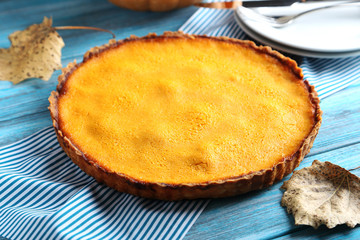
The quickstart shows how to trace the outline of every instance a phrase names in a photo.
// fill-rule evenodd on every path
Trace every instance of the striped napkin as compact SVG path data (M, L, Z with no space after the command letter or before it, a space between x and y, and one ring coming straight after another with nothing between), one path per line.
M146 199L118 192L104 185L98 183L75 166L63 151L59 145L52 127L48 127L29 137L13 144L0 148L0 236L12 239L148 239L181 239L185 235L207 204L208 200L170 202Z
M305 78L314 86L318 93L321 100L360 80L360 56L354 57L327 59L322 59L305 57L301 57L300 62L300 66L303 70ZM185 24L179 29L185 33L198 34L205 34L211 36L224 36L241 39L250 39L241 28L237 24L234 18L234 14L233 10L225 9L217 9L199 8ZM206 2L212 2L211 0L207 0Z

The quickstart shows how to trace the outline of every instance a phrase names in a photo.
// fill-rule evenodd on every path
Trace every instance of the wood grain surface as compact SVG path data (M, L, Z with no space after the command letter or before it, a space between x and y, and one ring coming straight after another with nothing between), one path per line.
M295 226L293 219L280 204L282 194L280 182L267 189L231 198L212 200L185 237L185 239L269 239L277 238L284 239L360 239L360 231L359 227L351 229L345 226L339 226L331 230L321 227L316 230L306 226ZM142 36L152 32L160 34L166 31L176 31L196 10L196 6L164 13L136 12L119 8L104 0L56 0L52 1L38 0L29 1L25 0L0 0L0 48L6 48L10 46L7 36L14 31L25 29L28 25L41 22L44 16L53 17L54 26L80 25L104 28L113 31L119 40L133 35ZM310 153L301 164L298 169L311 165L313 160L330 161L348 169L360 166L360 83L349 87L325 99L321 103L323 113L323 123L318 136ZM51 124L47 100L51 91L55 89L60 71L56 71L48 82L37 79L30 79L16 85L6 81L0 81L0 146L6 145L21 139ZM68 62L75 60L81 61L84 53L92 47L106 43L110 38L110 34L85 30L64 30L59 32L66 44L63 50L62 62L64 67ZM352 172L359 176L360 170Z

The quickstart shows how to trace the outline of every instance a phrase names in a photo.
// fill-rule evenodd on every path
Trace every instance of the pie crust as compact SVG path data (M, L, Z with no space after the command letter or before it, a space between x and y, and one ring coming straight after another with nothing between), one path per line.
M49 98L50 105L49 108L57 138L61 146L74 163L80 167L84 172L93 177L99 182L103 183L119 191L143 197L156 199L167 200L195 199L200 198L216 198L232 196L264 188L270 186L292 172L300 163L306 154L308 154L312 146L321 124L321 118L322 112L319 105L319 99L315 90L303 77L302 70L297 66L296 62L271 49L270 47L256 46L252 41L245 41L223 37L214 37L185 34L181 32L167 32L162 35L150 34L141 38L133 36L127 39L118 41L112 40L107 44L99 47L94 47L84 55L83 63L70 63L63 69L61 74L58 79L59 82L56 91L52 92ZM123 173L117 172L102 165L95 159L85 155L75 143L70 140L59 124L59 112L58 103L62 92L66 91L66 83L70 76L86 62L93 58L96 58L106 51L120 47L125 43L136 41L156 41L160 39L204 39L229 43L252 49L259 54L276 59L278 63L288 69L301 81L308 92L308 96L312 107L314 121L309 134L305 137L296 151L284 157L271 167L255 171L251 171L245 174L212 180L192 183L168 183L152 181L140 180Z

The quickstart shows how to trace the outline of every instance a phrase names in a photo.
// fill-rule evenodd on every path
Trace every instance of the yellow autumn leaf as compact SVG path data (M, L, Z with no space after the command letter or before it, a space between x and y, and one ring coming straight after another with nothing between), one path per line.
M17 31L8 36L11 43L11 47L7 49L0 49L0 80L7 80L16 84L28 78L40 78L44 80L49 80L53 72L61 68L61 50L64 45L63 39L59 35L52 26L52 19L45 17L41 24L35 24L22 31Z
M281 188L286 190L281 201L282 206L286 206L289 213L294 215L296 225L309 225L315 228L319 227L321 224L325 224L328 228L332 228L340 224L346 224L350 227L354 227L360 223L360 178L352 174L347 170L337 165L327 162L322 162L315 160L311 166L294 172L290 180L286 181Z

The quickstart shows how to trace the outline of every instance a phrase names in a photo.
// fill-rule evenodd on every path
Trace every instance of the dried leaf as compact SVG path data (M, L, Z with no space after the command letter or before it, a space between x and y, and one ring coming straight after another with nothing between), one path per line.
M352 174L347 170L329 162L320 162L315 160L311 166L294 172L290 180L286 181L281 188L286 190L281 201L282 206L286 206L289 213L294 215L296 225L309 225L315 228L324 223L328 228L332 228L339 224L346 224L350 227L355 227L360 221L360 178Z
M53 71L61 68L61 50L64 45L63 39L59 35L52 26L52 19L44 17L43 23L31 25L23 31L17 31L8 36L11 43L11 47L7 49L0 49L0 80L9 80L16 84L28 78L40 78L47 81L52 75Z

